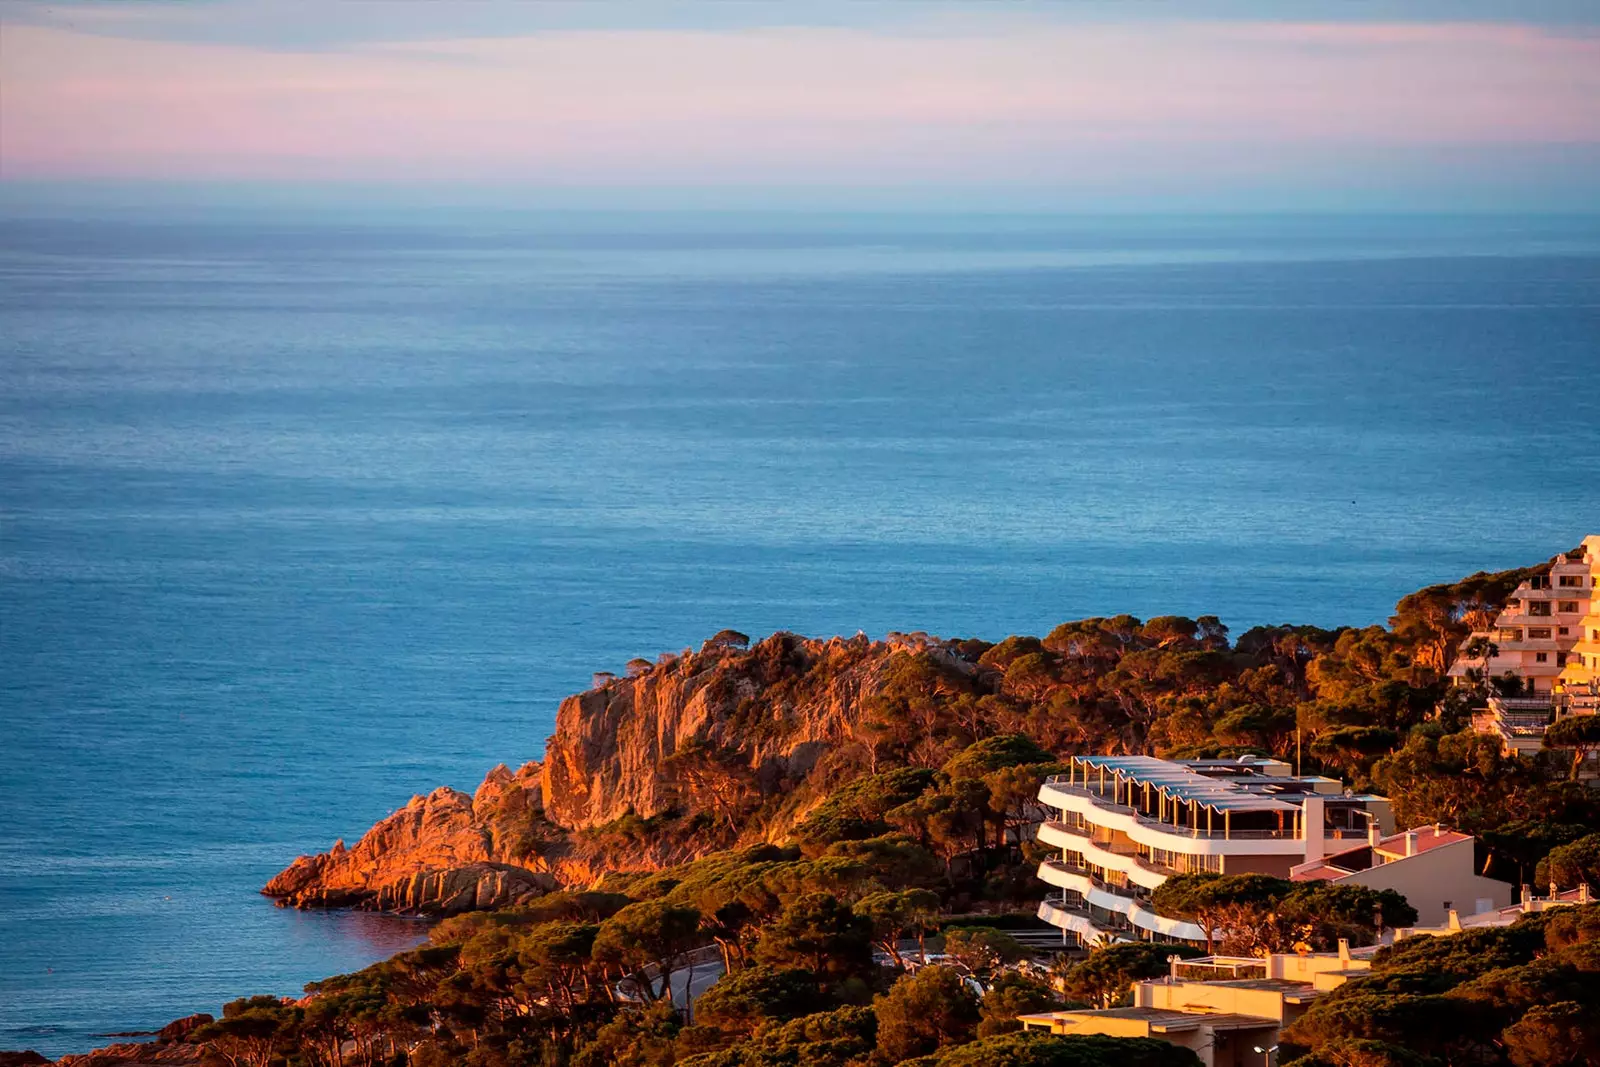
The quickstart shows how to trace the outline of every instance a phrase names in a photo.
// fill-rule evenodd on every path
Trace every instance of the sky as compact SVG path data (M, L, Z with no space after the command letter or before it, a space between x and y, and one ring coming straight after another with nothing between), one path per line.
M793 205L1061 209L1102 207L1600 209L1600 2L1202 0L1094 3L785 2L642 3L637 0L210 0L96 3L0 0L0 197L71 197L75 190L249 190L254 195L296 195L311 190L474 198L537 205Z

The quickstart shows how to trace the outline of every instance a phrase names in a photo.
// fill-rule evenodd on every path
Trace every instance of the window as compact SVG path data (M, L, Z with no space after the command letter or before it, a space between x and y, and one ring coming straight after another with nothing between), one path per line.
M1564 587L1573 587L1582 588L1584 585L1584 575L1565 575L1559 577L1558 585Z
M1537 652L1535 655L1536 662L1541 663L1547 662L1548 658L1548 654L1545 652Z
M1536 617L1549 617L1551 614L1551 605L1549 601L1530 601L1528 605L1528 615Z
M1560 626L1557 631L1559 636L1567 636L1569 633L1569 627Z
M1521 641L1522 631L1517 628L1511 628L1501 631L1500 639L1504 641L1512 642Z
M1528 631L1528 636L1530 640L1550 639L1552 630L1548 627L1540 627L1538 628L1530 628Z
M1565 666L1567 661L1568 655L1566 652L1558 652L1557 655L1556 662L1558 666Z
M1558 612L1567 614L1576 613L1578 610L1577 601L1559 601Z

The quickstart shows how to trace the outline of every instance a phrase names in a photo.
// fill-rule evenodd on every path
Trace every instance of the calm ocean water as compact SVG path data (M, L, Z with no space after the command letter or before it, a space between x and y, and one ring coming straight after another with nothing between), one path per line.
M72 1051L252 992L287 993L410 944L418 927L397 919L281 912L255 891L296 854L354 837L413 794L443 783L471 789L492 764L538 758L559 698L634 656L694 644L721 627L825 634L918 629L995 638L1094 613L1218 613L1237 630L1262 622L1372 623L1415 586L1542 558L1600 528L1590 461L1600 448L1600 221L1546 218L723 222L706 217L644 220L603 230L527 219L391 226L288 222L0 222L0 796L0 1047Z

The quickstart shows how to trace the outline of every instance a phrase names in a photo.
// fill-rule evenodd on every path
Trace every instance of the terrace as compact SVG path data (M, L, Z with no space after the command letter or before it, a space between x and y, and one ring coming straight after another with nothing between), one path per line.
M1045 790L1088 800L1097 811L1127 817L1136 823L1169 834L1219 840L1289 840L1303 838L1304 799L1316 793L1320 780L1257 775L1239 764L1206 770L1230 770L1235 777L1226 778L1201 772L1183 764L1141 756L1108 757L1074 756L1067 774L1050 777ZM1325 829L1324 837L1365 837L1364 827L1334 825ZM1325 797L1332 803L1361 798Z

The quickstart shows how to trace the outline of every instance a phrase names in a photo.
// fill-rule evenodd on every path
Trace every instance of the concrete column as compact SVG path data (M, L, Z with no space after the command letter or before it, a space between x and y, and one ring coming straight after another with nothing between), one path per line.
M1322 859L1326 853L1324 836L1325 814L1325 798L1318 794L1307 794L1302 805L1302 834L1304 841L1304 850L1305 862L1313 862Z

